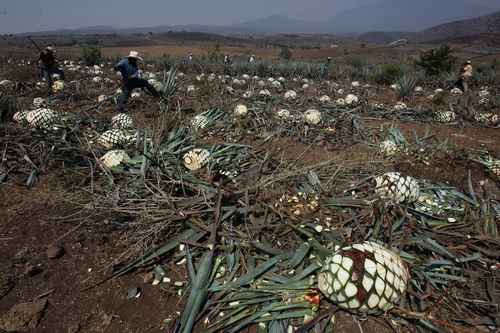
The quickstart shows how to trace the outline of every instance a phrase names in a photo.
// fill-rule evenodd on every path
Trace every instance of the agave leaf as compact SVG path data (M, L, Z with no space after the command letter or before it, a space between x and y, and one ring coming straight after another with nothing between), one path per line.
M236 289L254 282L255 280L273 267L280 261L282 260L282 256L277 256L272 258L260 265L251 270L246 274L242 276L235 281L227 283L223 285L216 286L212 286L210 289L211 292L215 292L225 290Z
M296 282L300 281L304 279L312 274L322 267L319 263L313 263L307 267L302 271L298 273L291 278L291 281Z
M446 332L442 330L434 325L430 322L426 320L420 319L417 322L418 325L430 330L434 332L437 332L439 333Z
M419 240L417 243L421 246L430 250L438 253L452 259L453 259L457 258L445 248L439 244L434 240L430 238L424 238L426 239Z
M288 331L288 325L289 327L288 321L284 320L273 320L269 322L268 328L268 332L271 333L287 333Z
M188 240L193 241L197 241L205 236L206 232L198 232L192 229L189 229L184 232L155 250L151 250L141 257L133 261L123 268L113 274L112 278L121 276L139 267L150 264L154 260L163 256L169 252L177 248L181 242Z
M311 248L311 247L308 242L305 242L301 244L301 245L295 252L295 253L291 259L286 263L287 267L294 268L298 266L302 263L309 252Z
M251 314L250 309L244 307L240 307L233 311L226 314L222 317L220 317L218 321L210 325L209 328L208 333L220 331L221 330L250 315Z
M424 272L425 275L430 278L437 278L445 280L456 281L463 282L464 284L468 280L462 277L448 274L431 272Z

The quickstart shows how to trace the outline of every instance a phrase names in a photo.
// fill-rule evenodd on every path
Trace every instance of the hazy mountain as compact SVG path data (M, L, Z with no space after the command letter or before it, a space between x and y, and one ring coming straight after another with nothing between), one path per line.
M442 40L459 37L472 36L483 34L500 34L500 11L495 12L495 13L470 19L456 21L439 25L425 30L419 33L416 38L420 41Z
M479 2L475 0L384 0L375 4L371 4L354 9L346 11L335 16L329 21L332 31L339 32L358 32L381 31L419 31L447 22L480 16L490 13L496 9L500 9L500 2L495 5L486 6L483 2Z
M317 33L345 34L350 33L362 33L376 31L380 32L370 36L383 41L405 34L399 33L405 31L412 32L421 31L448 22L481 16L492 12L492 4L486 5L486 1L475 0L380 0L376 3L370 2L358 8L345 11L329 20L322 22L314 22L301 20L279 15L274 15L260 19L232 25L202 25L192 24L171 26L167 25L139 28L117 29L107 26L88 27L72 30L60 30L43 33L82 34L137 33L177 31L205 32L228 35L235 34ZM449 28L436 28L435 33L447 34L443 30L449 31ZM500 0L496 5L496 10L500 10ZM386 33L392 31L398 31L398 33Z
M278 15L273 15L268 17L252 21L242 23L230 26L233 28L262 33L317 33L326 32L328 29L327 25L323 22L309 22Z

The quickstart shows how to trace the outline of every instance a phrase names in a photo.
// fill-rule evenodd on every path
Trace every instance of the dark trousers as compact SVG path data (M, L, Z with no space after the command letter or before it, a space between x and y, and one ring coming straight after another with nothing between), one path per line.
M457 87L465 93L468 92L468 78L462 77L456 82L456 87Z
M134 89L146 89L149 93L155 97L160 97L160 94L147 80L138 78L130 78L123 81L122 84L122 92L117 101L118 107L118 112L125 112L125 107L131 94Z
M65 78L64 71L59 68L55 67L49 68L45 67L41 67L41 74L42 78L44 78L48 85L50 90L52 86L53 82L52 75L57 74L58 74L63 81Z

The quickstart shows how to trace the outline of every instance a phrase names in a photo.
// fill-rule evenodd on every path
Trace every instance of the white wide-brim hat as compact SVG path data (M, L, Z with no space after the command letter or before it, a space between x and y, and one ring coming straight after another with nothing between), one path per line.
M140 54L136 51L130 51L129 55L127 56L130 58L134 58L140 61L143 61L143 58L138 55Z

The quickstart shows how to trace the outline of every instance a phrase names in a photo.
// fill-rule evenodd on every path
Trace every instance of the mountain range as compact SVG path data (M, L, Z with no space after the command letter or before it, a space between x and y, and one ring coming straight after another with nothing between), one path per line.
M479 17L500 9L500 1L494 4L481 0L381 0L375 4L370 3L360 7L342 12L325 21L317 22L306 21L279 15L274 15L264 18L231 25L198 25L194 24L180 25L164 25L151 27L119 29L108 26L102 26L88 27L70 30L45 31L40 34L93 34L163 32L172 31L193 31L231 35L254 34L299 33L329 33L333 34L362 33L374 31L420 32L445 36L450 28L444 23L448 22ZM477 31L483 31L479 27ZM482 23L485 19L480 19Z

